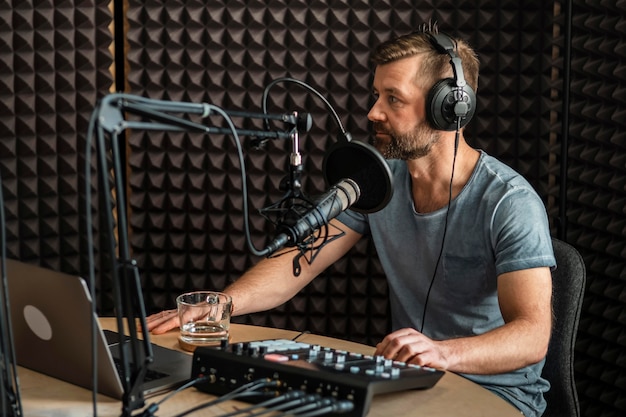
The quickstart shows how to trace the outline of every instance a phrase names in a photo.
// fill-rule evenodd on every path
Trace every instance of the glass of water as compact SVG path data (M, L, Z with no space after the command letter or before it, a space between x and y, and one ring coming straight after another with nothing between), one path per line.
M180 329L179 343L184 349L193 351L197 346L219 345L222 340L228 340L232 305L232 298L227 294L214 291L195 291L179 295L176 300L177 305Z

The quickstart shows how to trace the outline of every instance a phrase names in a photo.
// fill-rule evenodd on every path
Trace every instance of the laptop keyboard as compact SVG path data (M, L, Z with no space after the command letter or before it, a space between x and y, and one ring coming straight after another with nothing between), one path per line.
M144 382L148 382L164 378L168 376L168 374L150 369L149 367L144 378ZM120 358L114 358L114 362L117 369L117 371L120 376L123 375L123 367Z
M170 376L168 374L148 368L143 382L148 382L164 378ZM114 345L119 343L118 333L109 330L105 330L104 332L107 343L109 346ZM119 357L113 357L114 362L119 376L123 375L122 370L123 366L121 361ZM128 336L123 337L127 340Z

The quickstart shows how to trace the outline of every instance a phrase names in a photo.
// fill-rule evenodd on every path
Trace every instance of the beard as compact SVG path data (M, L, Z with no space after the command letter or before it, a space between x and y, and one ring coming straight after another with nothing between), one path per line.
M400 134L390 129L385 129L379 122L373 122L373 130L388 135L389 141L382 140L378 138L374 137L373 144L385 159L391 159L408 160L421 158L429 154L433 145L440 141L441 136L440 132L432 128L426 123L421 123L412 130L408 132Z

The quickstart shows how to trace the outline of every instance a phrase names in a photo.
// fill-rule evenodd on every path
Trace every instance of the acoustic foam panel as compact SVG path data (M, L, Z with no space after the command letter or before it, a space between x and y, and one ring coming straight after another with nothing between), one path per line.
M8 256L74 274L86 272L84 205L84 149L89 117L97 99L107 93L112 83L110 68L113 62L109 49L112 39L108 26L112 19L108 1L89 1L85 2L53 1L21 2L0 1L0 159L7 225Z
M581 403L581 411L584 416L622 416L626 409L626 282L626 93L623 81L626 77L624 62L626 50L623 34L626 27L626 3L622 1L574 1L571 43L571 83L569 113L569 156L567 176L567 208L568 221L567 240L576 246L584 256L588 272L588 286L581 320L576 352L576 374Z

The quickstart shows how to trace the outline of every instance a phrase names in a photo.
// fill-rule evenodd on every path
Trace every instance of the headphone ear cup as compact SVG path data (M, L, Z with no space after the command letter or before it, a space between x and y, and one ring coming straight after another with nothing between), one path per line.
M458 88L455 82L452 78L447 78L438 81L430 90L427 98L426 109L427 118L432 127L437 130L448 131L453 131L457 129L457 117L461 118L460 128L468 124L472 117L475 111L475 104L476 100L474 91L467 85L462 89L462 96L460 101L457 97L458 93Z

